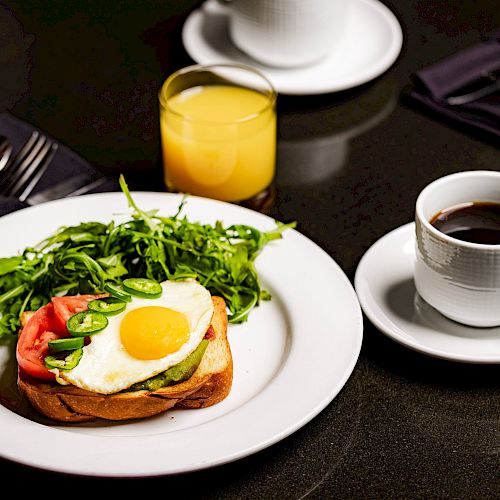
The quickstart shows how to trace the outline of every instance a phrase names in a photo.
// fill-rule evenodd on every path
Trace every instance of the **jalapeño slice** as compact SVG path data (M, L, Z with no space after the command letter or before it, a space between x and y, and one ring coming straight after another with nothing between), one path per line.
M150 299L159 298L162 294L162 289L161 285L157 282L153 280L146 278L128 278L123 281L123 286L126 291L133 295L144 298L152 298Z
M104 290L109 293L114 297L121 300L126 302L130 302L132 299L131 295L118 286L110 283L106 283L104 286Z
M57 368L63 370L71 370L77 366L81 358L83 353L83 349L77 349L70 351L61 351L52 355L46 356L44 361L47 368Z
M107 297L99 299L93 300L88 303L88 309L92 311L100 312L106 315L114 315L119 313L123 311L126 307L126 303L122 300L115 297Z
M55 339L48 342L49 347L54 351L68 351L78 349L84 346L84 337L68 337L66 338Z
M99 312L86 310L88 311L79 312L73 315L68 319L66 325L69 332L72 336L79 337L83 337L95 334L104 329L108 324L108 320L106 316Z

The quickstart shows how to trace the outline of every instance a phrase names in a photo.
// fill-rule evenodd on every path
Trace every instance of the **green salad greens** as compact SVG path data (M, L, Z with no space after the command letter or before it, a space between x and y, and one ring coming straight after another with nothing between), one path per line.
M34 246L27 248L19 255L0 259L0 337L16 333L20 327L19 316L24 310L36 310L50 301L53 296L102 293L106 282L121 285L122 281L131 276L142 276L159 281L195 278L213 294L222 296L227 304L230 323L246 322L249 312L263 300L270 300L270 294L261 287L253 262L268 242L283 237L281 232L296 225L277 222L274 230L263 232L244 224L225 227L219 220L213 225L191 222L181 214L188 197L184 196L175 214L167 217L158 214L158 210L144 211L134 202L123 176L120 176L120 186L132 210L130 220L120 224L115 223L85 222L75 226L61 227L53 235Z

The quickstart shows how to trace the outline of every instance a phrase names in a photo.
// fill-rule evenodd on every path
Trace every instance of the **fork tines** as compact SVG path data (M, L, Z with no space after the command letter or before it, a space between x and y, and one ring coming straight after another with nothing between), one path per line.
M2 171L5 166L8 162L12 153L12 146L7 138L3 137L1 138L0 147L0 172Z
M57 145L42 134L37 131L35 131L14 158L5 166L0 175L0 195L17 197L20 201L24 201L41 178L57 149Z

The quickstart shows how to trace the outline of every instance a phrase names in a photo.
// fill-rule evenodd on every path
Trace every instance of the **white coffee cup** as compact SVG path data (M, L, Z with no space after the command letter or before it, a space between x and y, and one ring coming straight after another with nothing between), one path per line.
M343 35L346 22L349 0L231 0L227 2L229 19L229 34L234 44L257 61L266 65L280 67L297 67L310 65L319 61L336 50Z
M490 171L468 171L449 175L436 180L423 189L416 200L416 257L414 278L417 291L424 300L446 317L463 324L476 327L490 327L500 325L500 245L477 243L461 240L445 234L432 225L430 221L438 213L446 209L472 202L491 202L500 203L500 172Z

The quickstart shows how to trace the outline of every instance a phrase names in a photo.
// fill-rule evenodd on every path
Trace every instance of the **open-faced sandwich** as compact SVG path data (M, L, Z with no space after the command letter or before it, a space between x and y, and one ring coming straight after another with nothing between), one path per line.
M226 304L221 297L211 296L208 290L195 280L157 282L143 278L128 278L119 286L105 285L106 294L56 297L35 312L23 312L16 352L19 389L39 412L54 420L68 422L83 422L97 419L122 420L149 417L174 407L199 408L210 406L224 399L231 390L233 372L231 352L227 337L227 321Z

